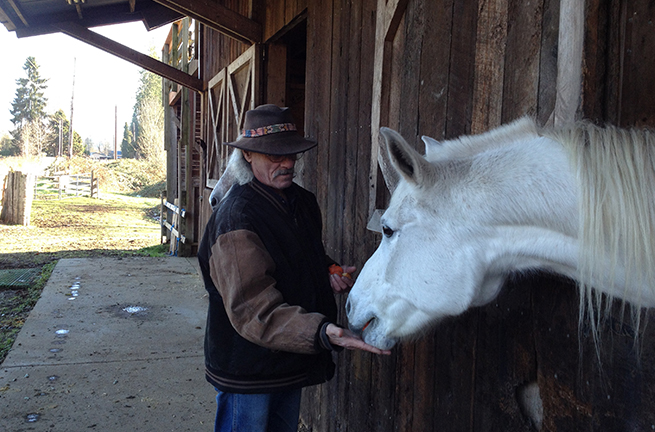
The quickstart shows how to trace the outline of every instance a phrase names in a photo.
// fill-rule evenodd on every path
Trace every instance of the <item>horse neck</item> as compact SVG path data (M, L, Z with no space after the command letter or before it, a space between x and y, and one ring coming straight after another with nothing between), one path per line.
M577 204L575 180L565 149L555 141L540 137L535 138L481 153L471 158L471 165L465 180L470 187L471 193L479 199L478 205L482 208L487 208L493 223L532 225L552 229L567 235L576 235L577 225Z

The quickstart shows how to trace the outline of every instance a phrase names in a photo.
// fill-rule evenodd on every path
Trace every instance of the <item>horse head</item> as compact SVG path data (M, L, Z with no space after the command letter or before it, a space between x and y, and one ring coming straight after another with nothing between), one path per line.
M225 170L213 189L210 195L210 203L213 212L217 209L219 204L229 191L234 184L245 184L252 180L253 176L252 170L249 164L243 157L241 150L235 149L232 152Z
M418 335L442 318L459 315L471 307L488 303L497 296L509 271L545 266L563 274L574 274L577 245L575 237L577 227L575 188L571 187L573 176L569 171L565 152L558 143L538 135L533 123L523 120L495 133L441 143L424 137L428 152L424 158L395 131L383 127L381 131L392 167L401 178L380 221L383 235L380 245L364 266L348 298L346 309L351 330L361 334L366 342L382 349L389 349L402 339Z

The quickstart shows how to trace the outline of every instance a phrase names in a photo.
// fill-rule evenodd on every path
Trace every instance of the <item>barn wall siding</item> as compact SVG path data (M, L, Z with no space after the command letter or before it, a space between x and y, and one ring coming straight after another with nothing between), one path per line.
M448 320L416 341L403 343L387 358L356 352L341 352L337 357L337 375L330 383L304 390L301 419L305 428L315 431L536 431L519 399L524 390L538 386L544 409L542 431L650 430L655 423L655 398L654 337L643 337L641 358L632 351L632 327L624 322L612 321L604 325L602 371L586 327L582 327L582 346L578 345L578 294L572 282L552 275L536 274L514 277L494 303ZM383 125L398 129L409 142L422 152L421 134L443 139L486 130L528 114L544 125L551 120L556 98L559 0L505 0L464 2L452 0L402 0L398 2L405 9L396 32L392 35L385 89ZM306 12L307 40L305 134L318 142L318 149L308 152L299 163L297 181L315 193L322 208L326 250L336 261L361 267L380 241L379 235L366 230L370 195L385 197L384 187L371 188L371 122L378 0L254 1L252 15L263 21L265 39L274 38L290 23ZM587 0L583 86L579 113L591 119L625 125L655 124L655 98L643 97L653 85L652 34L653 7L644 3L628 7L624 1ZM210 78L246 50L246 46L205 29L203 75ZM247 16L249 2L232 0L224 3ZM209 189L204 189L203 218L208 218ZM345 324L344 297L338 297L341 323Z

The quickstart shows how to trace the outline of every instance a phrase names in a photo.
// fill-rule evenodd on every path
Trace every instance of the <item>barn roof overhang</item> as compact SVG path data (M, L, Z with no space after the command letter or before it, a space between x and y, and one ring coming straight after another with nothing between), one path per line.
M94 32L89 28L101 26L139 21L143 22L148 31L188 16L195 19L209 27L245 43L261 42L262 29L260 24L223 6L204 0L190 2L186 0L0 0L0 22L10 31L14 31L19 38L61 32L131 62L143 68L184 86L197 91L204 91L203 81L179 70Z

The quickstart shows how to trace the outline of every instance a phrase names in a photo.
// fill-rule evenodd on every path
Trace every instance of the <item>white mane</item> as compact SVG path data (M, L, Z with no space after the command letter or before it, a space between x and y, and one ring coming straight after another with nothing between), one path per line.
M613 296L625 301L628 287L639 287L636 298L630 298L633 309L636 328L639 328L639 308L655 306L648 301L655 296L655 273L653 260L655 252L655 136L648 130L625 130L610 126L601 128L588 122L580 122L572 126L556 130L543 130L542 134L549 136L567 146L578 181L579 224L581 228L578 236L580 244L578 269L581 292L581 320L585 309L591 314L597 311L592 323L594 327L602 317L602 298L599 292L592 293L590 281L598 274L609 268L609 292L616 292L605 304L604 313L608 314ZM616 290L619 268L625 279L622 292Z
M426 152L425 159L432 163L459 158L464 158L472 156L494 148L503 147L518 141L526 141L533 138L538 135L538 130L534 121L529 117L522 117L508 124L481 134L475 135L462 136L451 140L440 142L432 138L425 136L421 136L426 148Z

